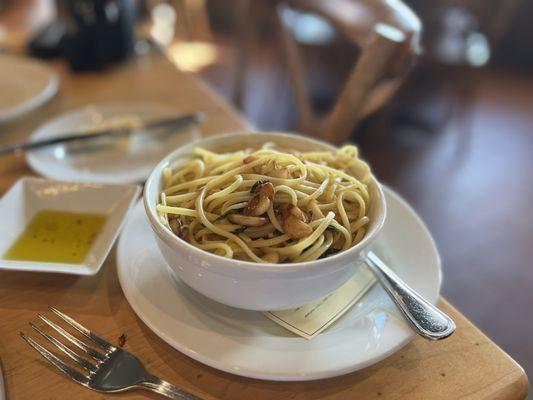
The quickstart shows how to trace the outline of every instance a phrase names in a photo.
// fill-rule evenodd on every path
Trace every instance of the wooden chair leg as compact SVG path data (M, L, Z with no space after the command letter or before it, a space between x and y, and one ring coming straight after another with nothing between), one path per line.
M188 41L193 40L191 27L186 4L186 0L174 0L172 3L174 7L176 13L176 17L175 30L174 36L183 40L187 40Z
M246 81L246 71L249 60L250 54L254 39L254 16L252 8L252 0L239 0L238 8L236 13L237 17L236 25L239 31L237 35L238 39L237 50L237 56L232 97L235 105L242 110L244 106L244 100Z
M351 73L322 131L322 138L333 143L341 143L348 140L353 128L360 121L366 100L379 80L386 75L388 69L401 49L406 39L406 35L401 31L389 25L383 24L377 24L368 44L364 47L360 58Z
M191 35L194 41L212 42L213 39L206 7L206 0L185 0L185 7L187 11L187 16L189 20L189 29L191 29Z
M279 33L282 46L285 54L289 76L296 102L299 120L300 130L305 133L314 134L316 129L315 123L312 110L310 98L305 81L306 73L303 63L302 57L297 43L289 29L285 25L283 19L283 13L287 6L280 4L275 11L275 16L276 26Z

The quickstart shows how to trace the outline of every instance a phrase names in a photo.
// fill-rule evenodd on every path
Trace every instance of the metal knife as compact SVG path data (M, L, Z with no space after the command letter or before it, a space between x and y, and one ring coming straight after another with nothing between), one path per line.
M130 127L106 129L99 131L93 131L89 133L75 132L58 137L46 139L18 143L0 148L0 155L6 154L18 151L27 151L58 144L79 141L91 140L96 138L109 137L117 137L126 136L141 130L166 129L172 128L178 130L198 124L204 120L204 113L196 113L178 117L170 117L146 122L137 127Z

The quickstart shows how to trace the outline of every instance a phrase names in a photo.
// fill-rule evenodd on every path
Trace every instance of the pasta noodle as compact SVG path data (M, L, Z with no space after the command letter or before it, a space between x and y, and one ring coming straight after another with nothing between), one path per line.
M248 150L220 154L201 148L195 148L193 159L175 168L166 168L163 172L163 189L157 209L162 222L175 234L192 245L219 256L257 262L283 263L312 261L352 247L364 238L369 221L368 212L371 200L368 188L371 176L369 166L358 158L358 149L350 144L334 151L301 152L284 152L276 149L274 144L268 143L258 150Z

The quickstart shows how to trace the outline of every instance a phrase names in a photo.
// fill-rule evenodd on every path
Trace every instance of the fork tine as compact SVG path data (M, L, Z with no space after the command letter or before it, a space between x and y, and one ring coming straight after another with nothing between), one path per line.
M18 334L32 347L51 363L68 376L75 381L87 387L89 383L89 378L83 375L79 372L73 368L69 366L62 361L56 356L29 337L22 332Z
M52 336L45 332L37 326L31 322L28 324L41 335L65 354L73 360L79 364L85 369L90 372L95 371L96 367L80 356L67 346L62 343Z
M71 342L73 344L79 348L84 351L97 361L101 361L105 360L105 356L93 349L89 347L84 343L44 316L40 314L37 314L38 317L61 335Z
M54 313L81 333L103 348L103 349L108 350L115 347L91 331L83 326L73 319L55 308L51 306L47 307Z

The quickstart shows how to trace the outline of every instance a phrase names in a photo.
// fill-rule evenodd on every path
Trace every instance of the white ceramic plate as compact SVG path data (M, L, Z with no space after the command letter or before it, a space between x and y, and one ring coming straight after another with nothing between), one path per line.
M59 85L59 79L57 74L45 64L37 60L30 58L0 54L0 124L21 116L39 107L50 99L57 93Z
M59 145L26 153L26 158L30 166L41 175L54 179L87 182L112 183L126 183L141 182L145 180L155 165L167 154L174 149L201 136L198 128L190 128L161 137L156 138L149 133L141 133L114 140L85 142L74 146ZM140 120L150 120L186 114L186 112L151 103L126 102L91 105L65 113L49 121L37 129L30 140L46 139L81 130L91 129L114 120L125 118L134 118Z
M0 270L13 270L47 272L56 272L80 275L93 275L98 272L119 233L128 212L141 191L137 185L114 185L88 184L49 180L39 178L27 177L19 180L2 198L0 202L0 264ZM106 215L106 221L83 262L79 264L8 260L3 257L38 211L49 210L71 212L102 214Z
M235 309L215 302L195 292L172 276L157 247L142 205L137 204L119 239L117 258L119 280L126 297L133 309L149 328L173 347L194 359L215 368L239 375L267 380L307 380L331 377L348 373L378 362L401 348L413 338L414 334L383 290L377 285L354 307L333 326L311 341L296 336L280 327L258 312ZM430 234L414 211L397 195L387 188L388 215L384 228L373 249L395 269L399 276L431 302L435 304L439 295L441 276L439 255Z

